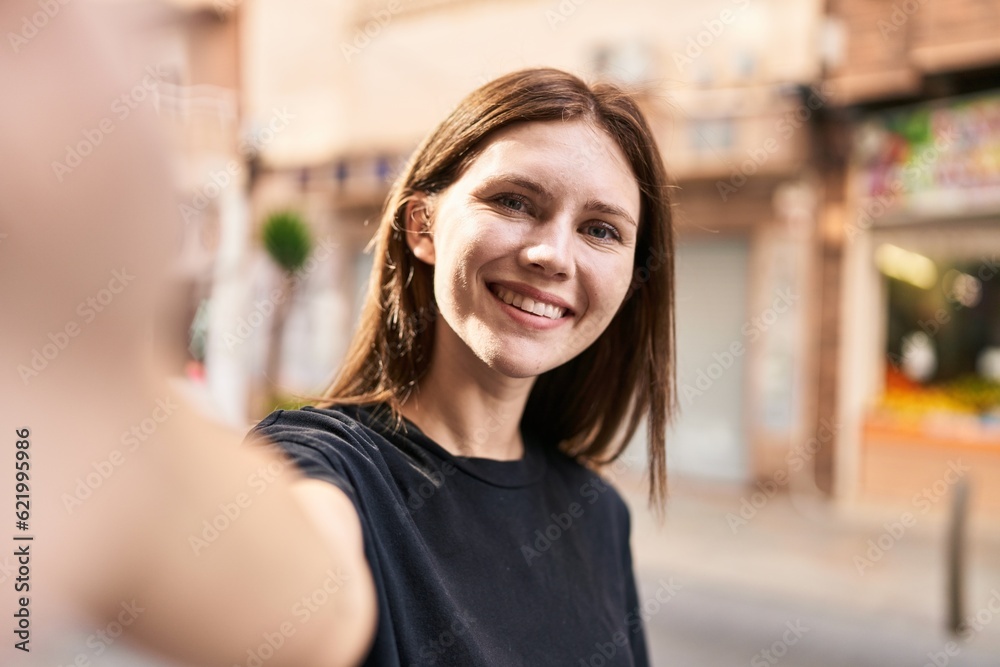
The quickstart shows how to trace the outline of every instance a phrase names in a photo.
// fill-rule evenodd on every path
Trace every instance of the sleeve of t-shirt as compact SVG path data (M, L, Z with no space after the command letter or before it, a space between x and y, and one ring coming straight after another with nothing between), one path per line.
M342 490L352 501L357 509L359 504L355 488L352 483L344 448L357 447L356 436L349 427L333 419L324 419L320 430L314 422L319 418L312 414L281 410L277 410L263 419L246 436L245 443L249 444L276 447L305 477L327 481Z

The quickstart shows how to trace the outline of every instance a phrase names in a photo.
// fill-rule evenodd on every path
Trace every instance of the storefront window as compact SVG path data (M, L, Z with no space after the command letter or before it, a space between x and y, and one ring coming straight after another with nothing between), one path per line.
M970 426L973 422L987 430L1000 429L1000 279L996 279L1000 267L988 258L982 261L955 260L937 261L897 246L883 244L876 249L876 260L887 284L887 311L885 352L886 366L886 388L881 410L895 417L912 422L929 420Z

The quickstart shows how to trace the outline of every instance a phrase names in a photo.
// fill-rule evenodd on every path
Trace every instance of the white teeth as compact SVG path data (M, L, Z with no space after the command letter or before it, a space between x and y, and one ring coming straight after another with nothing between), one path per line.
M505 289L495 284L492 289L497 296L506 303L525 311L535 315L552 319L560 319L567 311L563 308L541 302L537 302L532 299Z

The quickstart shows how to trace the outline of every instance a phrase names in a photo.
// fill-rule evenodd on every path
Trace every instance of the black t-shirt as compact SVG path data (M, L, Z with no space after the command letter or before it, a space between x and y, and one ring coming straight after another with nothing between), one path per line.
M379 620L374 643L363 665L406 667L424 665L570 667L601 665L608 667L644 667L649 665L642 618L638 605L629 544L630 515L618 492L596 473L523 431L525 458L507 461L451 455L406 419L406 432L392 433L386 405L276 411L257 424L247 438L266 437L279 446L308 477L326 480L343 490L355 504L362 525L365 553L377 588Z

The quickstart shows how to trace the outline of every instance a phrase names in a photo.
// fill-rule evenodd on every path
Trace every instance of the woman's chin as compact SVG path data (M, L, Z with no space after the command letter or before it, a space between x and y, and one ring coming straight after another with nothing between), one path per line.
M532 357L524 355L514 355L507 353L501 353L488 360L487 365L492 369L510 378L533 378L545 373L561 364L547 355L539 355Z

